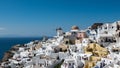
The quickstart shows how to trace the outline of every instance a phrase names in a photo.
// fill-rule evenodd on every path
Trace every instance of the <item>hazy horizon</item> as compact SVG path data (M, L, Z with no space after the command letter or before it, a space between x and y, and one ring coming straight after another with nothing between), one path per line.
M62 27L64 31L68 31L70 30L72 25L76 25L79 26L80 29L84 29L93 24L94 23L98 22L102 23L109 22L114 22L120 20L120 8L119 10L120 3L119 5L120 1L118 0L0 0L0 37L37 37L45 35L47 36L51 36L55 35L55 29L58 27Z

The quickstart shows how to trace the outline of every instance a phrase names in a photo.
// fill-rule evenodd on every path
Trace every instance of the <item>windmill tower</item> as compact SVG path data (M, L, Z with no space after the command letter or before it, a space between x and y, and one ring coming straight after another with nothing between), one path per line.
M62 28L58 28L56 29L57 35L58 37L63 35L63 31Z

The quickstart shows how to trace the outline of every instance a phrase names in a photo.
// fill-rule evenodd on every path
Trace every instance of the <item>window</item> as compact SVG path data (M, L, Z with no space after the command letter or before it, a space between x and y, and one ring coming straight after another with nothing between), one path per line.
M103 42L103 40L100 41Z
M120 31L119 33L119 38L120 36Z
M69 66L71 66L71 63L69 63Z
M107 27L103 28L106 29L107 29Z
M112 25L112 30L114 28Z

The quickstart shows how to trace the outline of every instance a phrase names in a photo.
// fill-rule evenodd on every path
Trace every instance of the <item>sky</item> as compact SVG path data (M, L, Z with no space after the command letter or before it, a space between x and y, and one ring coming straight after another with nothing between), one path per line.
M120 0L0 0L0 37L36 37L45 35L48 36L52 36L56 34L55 28L60 27L65 31L69 31L71 28L71 26L75 25L79 26L80 29L84 29L90 26L94 23L102 23L119 21L120 19Z

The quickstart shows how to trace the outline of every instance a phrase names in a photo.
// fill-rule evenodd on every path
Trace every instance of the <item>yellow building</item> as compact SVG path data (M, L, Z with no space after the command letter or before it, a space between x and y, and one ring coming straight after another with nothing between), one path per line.
M92 56L91 56L89 61L86 61L85 66L84 68L92 68L94 66L96 66L94 65L98 62L96 61L100 61L102 57L106 57L108 53L108 50L107 49L102 47L98 44L94 43L92 43L90 44L84 48L85 55L86 54L92 54Z

